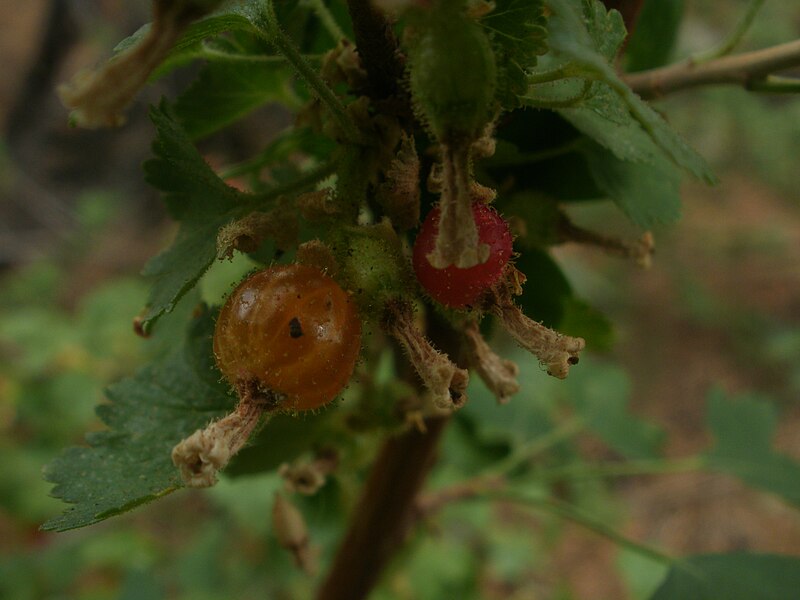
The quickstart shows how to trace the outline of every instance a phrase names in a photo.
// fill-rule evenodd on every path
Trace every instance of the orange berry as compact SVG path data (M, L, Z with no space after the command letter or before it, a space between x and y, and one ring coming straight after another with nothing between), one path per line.
M251 384L286 396L279 408L289 410L310 410L324 405L333 400L350 379L360 350L361 324L355 307L348 295L335 281L314 267L298 264L271 267L250 276L232 292L219 314L215 330L213 346L217 364L226 379L240 391Z

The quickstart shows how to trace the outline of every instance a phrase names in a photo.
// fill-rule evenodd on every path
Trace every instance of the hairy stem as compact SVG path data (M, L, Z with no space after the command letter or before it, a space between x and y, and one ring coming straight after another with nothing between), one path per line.
M308 62L286 33L280 27L271 1L265 3L264 11L261 15L259 33L280 52L295 69L297 73L306 83L314 94L327 106L343 132L350 141L361 141L363 136L342 102L325 82L319 74Z
M362 600L367 598L394 554L403 547L406 535L418 518L415 501L435 461L438 445L449 419L446 415L425 419L423 429L414 428L386 440L376 460L357 506L352 514L349 529L338 551L329 574L318 593L317 600ZM433 313L429 318L427 333L437 345L450 354L460 365L462 358L461 337L445 319ZM412 382L414 375L410 370L404 375Z

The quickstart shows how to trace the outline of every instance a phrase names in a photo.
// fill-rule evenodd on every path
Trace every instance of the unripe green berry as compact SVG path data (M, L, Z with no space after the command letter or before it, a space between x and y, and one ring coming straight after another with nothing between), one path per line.
M339 231L331 242L331 247L340 268L337 278L350 293L359 307L362 316L379 319L388 300L406 295L413 286L413 277L401 243L389 222L385 220L380 223L370 226L348 227Z
M494 54L484 30L464 13L463 8L454 3L440 0L432 9L418 12L413 15L408 36L410 73L409 80L415 107L422 119L440 142L449 143L461 139L476 139L492 117L496 83L496 67Z

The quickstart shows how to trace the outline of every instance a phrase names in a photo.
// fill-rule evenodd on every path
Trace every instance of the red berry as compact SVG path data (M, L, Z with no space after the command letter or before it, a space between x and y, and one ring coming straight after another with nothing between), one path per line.
M440 210L438 206L430 211L420 229L414 245L413 254L413 267L419 282L431 297L446 306L454 308L464 308L474 304L485 291L500 279L504 268L512 254L512 238L507 222L495 211L484 203L477 202L472 205L472 209L480 242L488 245L490 249L489 259L484 263L464 269L452 265L442 269L435 268L428 260L427 255L433 251L439 226Z
M274 266L254 274L240 284L231 294L220 312L216 325L213 344L217 365L228 381L238 389L251 383L287 396L280 408L292 410L307 410L317 408L333 400L350 379L360 350L361 325L354 305L345 291L332 279L313 267L297 264Z

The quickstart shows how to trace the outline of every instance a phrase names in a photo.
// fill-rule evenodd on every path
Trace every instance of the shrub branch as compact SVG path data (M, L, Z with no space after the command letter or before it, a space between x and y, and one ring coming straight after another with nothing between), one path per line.
M690 59L671 65L625 76L624 80L634 92L646 99L655 98L685 89L707 85L720 84L731 84L754 90L771 75L800 65L800 39L765 49L722 57L700 63Z

